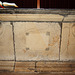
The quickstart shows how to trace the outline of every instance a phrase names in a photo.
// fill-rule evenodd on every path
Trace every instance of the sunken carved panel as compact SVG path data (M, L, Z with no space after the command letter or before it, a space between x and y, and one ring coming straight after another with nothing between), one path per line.
M59 50L60 34L60 25L58 23L54 23L40 22L14 22L14 26L15 40L16 55L16 59L19 60L58 60L59 58Z
M62 34L62 39L61 46L61 50L60 57L61 55L61 60L75 60L75 23L63 23Z
M13 38L12 25L11 26L10 22L1 22L0 27L0 60L14 60L14 51L13 42Z

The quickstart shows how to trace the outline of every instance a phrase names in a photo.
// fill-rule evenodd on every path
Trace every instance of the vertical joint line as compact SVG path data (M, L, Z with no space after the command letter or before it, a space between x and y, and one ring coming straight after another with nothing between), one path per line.
M60 57L61 47L62 35L62 21L60 24L61 29L60 34L60 40L59 51L59 60L60 62Z
M15 70L15 68L16 56L15 46L15 42L14 31L14 27L13 22L11 22L12 28L13 37L13 41L14 53L14 66L13 70Z
M37 61L35 61L35 72L37 72L37 66L36 65Z
M0 24L1 26L1 22L0 20Z
M66 16L67 15L65 15L62 21L59 23L61 28L60 35L60 40L59 51L59 60L60 62L60 57L61 53L60 55L61 50L61 46L62 38L62 26L64 19Z

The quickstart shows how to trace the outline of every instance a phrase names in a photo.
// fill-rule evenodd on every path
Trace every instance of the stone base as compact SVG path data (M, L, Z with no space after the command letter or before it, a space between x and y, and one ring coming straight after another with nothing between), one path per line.
M70 73L68 72L75 73L75 10L71 10L55 9L56 10L50 9L38 9L40 10L34 9L0 9L0 70L2 71L6 71L23 72L33 72L31 73L40 72L64 72Z

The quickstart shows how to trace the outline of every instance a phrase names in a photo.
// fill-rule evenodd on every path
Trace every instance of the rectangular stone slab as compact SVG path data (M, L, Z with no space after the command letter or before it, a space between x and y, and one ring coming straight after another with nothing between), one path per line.
M64 16L57 14L0 14L0 20L3 21L62 21L64 17ZM8 17L7 18L7 16L8 16Z
M35 62L16 62L15 67L15 72L35 72Z
M63 23L62 28L62 38L61 45L60 58L62 60L75 60L75 23Z
M75 62L37 62L36 65L36 71L39 72L67 72L65 73L69 72L73 72L71 73L75 72Z
M0 61L0 71L13 71L14 69L14 61Z
M65 17L64 20L65 21L74 21L75 23L75 15L69 15Z
M0 27L0 60L14 60L14 51L13 42L13 38L12 25L11 26L10 22L1 22Z
M60 28L61 30L59 23L55 23L39 22L14 22L14 26L15 40L15 44L16 56L16 60L26 60L24 61L31 60L37 60L35 61L42 60L59 60L59 50L60 34Z

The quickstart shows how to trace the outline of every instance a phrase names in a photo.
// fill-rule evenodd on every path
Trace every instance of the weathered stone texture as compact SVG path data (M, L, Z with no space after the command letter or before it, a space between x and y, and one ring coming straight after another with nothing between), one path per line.
M0 71L3 71L1 70L6 71L14 71L14 61L0 61Z
M41 10L33 9L0 9L0 45L0 71L15 71L16 73L19 72L59 72L63 73L63 72L67 73L72 72L70 73L75 73L75 10L64 10L58 9L60 10L54 9L53 10L47 9L39 9ZM62 29L62 33L61 31ZM4 22L5 21L7 22Z
M14 22L14 28L15 38L15 42L16 58L18 60L37 60L35 61L42 60L58 60L59 58L59 50L60 34L60 29L61 29L59 24L58 23L54 23L38 22Z
M63 60L75 60L75 23L63 23L62 28L62 37L61 46L60 59Z
M14 60L14 51L13 42L13 38L12 25L10 25L10 22L1 22L0 27L0 60Z
M16 62L15 67L15 72L35 72L35 62Z
M75 15L69 15L65 17L64 20L65 21L70 21L68 22L73 21L75 22Z
M64 17L64 16L59 15L57 14L58 15L54 14L0 14L0 20L3 21L62 21ZM7 18L7 16L8 16L8 17Z
M36 65L36 71L39 72L75 72L75 62L37 62Z

